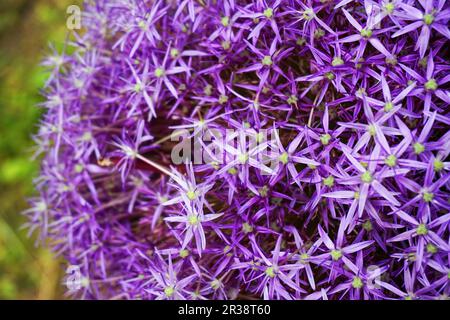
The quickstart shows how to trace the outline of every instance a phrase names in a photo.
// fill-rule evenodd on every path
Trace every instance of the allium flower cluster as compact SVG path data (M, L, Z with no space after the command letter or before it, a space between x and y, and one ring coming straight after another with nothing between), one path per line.
M84 29L66 44L72 53L53 54L44 63L53 70L44 91L46 112L35 139L43 156L41 176L35 181L41 197L32 200L32 208L27 211L29 227L71 265L80 267L81 278L79 289L68 292L78 298L97 299L447 299L450 293L450 122L449 3L444 0L367 0L363 1L299 0L102 0L85 2L82 22ZM176 128L189 132L183 139L202 148L212 161L173 163L172 152L178 142L170 138ZM226 133L231 130L235 142L203 139L203 132ZM261 130L268 130L274 139L262 139ZM255 138L259 144L253 145L242 133Z

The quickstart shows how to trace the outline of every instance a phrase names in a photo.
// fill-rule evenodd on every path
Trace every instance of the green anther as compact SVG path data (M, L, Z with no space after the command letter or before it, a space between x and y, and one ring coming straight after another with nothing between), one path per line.
M361 180L363 183L367 183L368 184L372 182L373 180L372 174L368 171L365 171L361 176Z
M156 69L154 73L154 75L158 78L162 77L165 73L164 69L159 67L159 68Z
M419 224L419 225L416 230L417 235L426 235L428 232L428 230L425 224Z
M342 58L338 57L334 57L332 61L332 66L340 66L344 64L344 62Z
M324 134L320 136L320 140L323 146L324 145L328 145L331 139L331 135L327 133L328 134Z
M425 84L425 86L424 84L426 90L434 91L435 90L438 88L438 85L435 79L429 79Z
M140 83L136 83L133 89L136 93L139 93L142 89L142 85Z
M417 142L413 144L413 148L415 153L418 155L424 152L425 150L425 146L422 144L418 142Z
M423 16L423 20L426 25L430 25L432 24L434 20L434 16L431 14L426 14Z
M313 170L317 169L317 166L310 164L306 165L312 170Z
M219 289L221 285L221 281L217 279L213 279L215 280L211 281L210 285L213 290L217 290Z
M302 16L305 20L309 21L313 19L314 17L314 11L310 9L307 9L303 12Z
M253 227L249 224L246 222L244 224L243 222L242 229L244 232L245 233L249 233L253 232Z
M230 18L226 16L221 18L221 23L224 27L228 27L230 22Z
M284 164L285 165L287 164L289 160L289 156L287 152L283 152L285 153L282 153L279 157L280 162Z
M173 48L170 50L170 54L172 58L174 58L178 57L180 53L178 49L177 48Z
M180 257L184 259L185 258L189 256L189 251L186 249L182 249L184 250L180 250L179 255Z
M199 219L197 215L190 215L188 218L188 220L189 224L193 226L198 224L199 223Z
M419 64L422 68L426 68L427 66L428 57L425 57L419 60Z
M396 56L392 55L394 56L388 57L385 58L385 62L389 65L393 66L397 65L398 61Z
M262 132L258 132L256 135L256 141L259 145L260 142L261 144L264 138L264 133Z
M360 31L360 35L364 38L369 38L371 37L373 32L372 31L371 29L364 28Z
M370 220L366 220L363 224L363 228L367 231L369 231L373 230L373 226Z
M299 262L303 264L307 264L308 263L307 260L309 257L310 256L306 253L304 253L300 255L300 259Z
M358 289L362 288L363 286L363 282L361 278L356 276L353 280L352 283L353 288Z
M299 38L296 40L296 44L300 46L302 46L306 43L306 39L304 38Z
M138 22L138 27L142 29L143 30L145 30L147 27L146 22L143 20L142 20Z
M84 166L81 164L77 164L74 169L76 173L80 173L84 170Z
M431 254L433 254L437 253L437 247L431 243L428 243L426 247L427 252Z
M335 79L335 75L331 72L327 72L326 71L325 76L328 80L333 80Z
M324 36L325 35L325 31L323 29L319 28L315 30L314 35L315 38L318 39Z
M272 8L269 8L265 9L263 13L265 17L269 19L273 17L273 10Z
M224 50L229 50L231 46L231 42L227 40L223 41L222 40L221 45Z
M165 288L164 291L164 292L167 297L171 297L174 293L174 291L175 291L173 286L169 286Z
M358 200L360 197L360 192L359 191L355 191L354 195L354 199Z
M219 98L219 102L220 104L224 104L224 103L228 102L228 98L229 100L228 96L224 95L221 95Z
M390 167L394 167L397 163L397 157L394 155L390 155L386 157L385 161L384 161L386 165Z
M394 106L392 102L386 102L384 106L384 111L386 112L390 112L393 108Z
M404 299L407 300L413 300L413 296L411 295L407 295L407 297L406 295Z
M433 162L434 171L438 172L441 171L444 167L444 163L438 159L435 159Z
M291 95L288 99L287 101L289 105L296 104L298 100L298 99L295 95Z
M232 175L236 175L237 173L237 169L233 167L229 169L228 168L228 173Z
M275 273L274 267L267 267L265 271L265 274L271 278L274 278L276 274Z
M195 191L190 190L186 193L186 197L187 196L189 200L193 200L196 199L197 196Z
M266 55L266 57L265 55L261 62L263 65L268 66L272 65L273 61L272 63L272 59L271 56Z
M448 279L450 279L450 273L449 271L447 275Z
M214 161L209 164L216 170L218 170L220 167L218 162Z
M212 89L213 89L212 85L208 85L210 84L206 85L203 91L206 96L210 96L212 93Z
M247 162L249 158L248 154L240 154L239 153L238 158L239 163L243 164L247 163Z
M422 198L423 196L423 200L426 202L431 202L433 200L434 196L434 194L429 192L424 192Z
M264 186L258 190L261 197L267 197L267 196L269 192L269 187L265 185L266 186Z
M326 177L328 178L323 179L323 184L328 187L333 187L334 183L334 177L330 175L331 176Z
M343 256L341 251L339 250L332 250L330 253L333 260L336 261L337 261L343 257L341 256Z
M376 129L375 125L369 125L368 127L368 131L371 136L376 136Z
M393 3L389 2L390 3L386 3L384 7L387 13L390 14L394 11L395 7L395 5Z

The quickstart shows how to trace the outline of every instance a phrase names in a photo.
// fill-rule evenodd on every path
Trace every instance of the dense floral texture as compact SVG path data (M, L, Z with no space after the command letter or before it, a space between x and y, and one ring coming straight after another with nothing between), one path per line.
M68 44L75 52L51 55L44 63L53 69L44 93L46 113L37 137L39 152L44 154L42 172L36 183L41 195L27 212L30 230L38 230L40 237L73 266L81 267L81 288L69 291L77 297L92 299L427 299L447 298L450 290L449 118L449 7L445 0L341 1L255 0L251 1L185 0L179 1L101 0L84 3L83 30ZM176 165L170 156L176 143L169 138L174 129L185 129L203 150L212 143L218 150L213 161ZM275 136L254 148L245 138L232 145L200 141L200 133L211 129L223 133L230 129L256 137L263 128Z

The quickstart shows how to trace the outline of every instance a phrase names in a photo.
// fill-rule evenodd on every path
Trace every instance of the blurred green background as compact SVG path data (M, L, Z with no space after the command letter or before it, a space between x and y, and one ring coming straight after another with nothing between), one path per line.
M0 299L53 299L62 298L64 289L61 283L61 262L47 250L34 246L34 239L27 238L26 231L20 228L25 221L21 213L27 206L26 198L34 195L32 181L38 171L38 162L31 160L33 143L31 136L36 132L41 110L35 106L42 101L39 91L43 86L48 75L45 69L39 65L45 55L50 53L49 43L53 43L60 51L68 31L66 27L66 9L71 4L81 4L78 0L0 0Z

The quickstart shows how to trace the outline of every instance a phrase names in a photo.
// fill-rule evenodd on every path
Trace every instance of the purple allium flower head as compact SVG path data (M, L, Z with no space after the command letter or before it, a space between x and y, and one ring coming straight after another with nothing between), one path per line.
M79 270L78 282L67 287L72 296L91 299L446 299L450 293L450 121L449 4L444 0L367 0L361 1L235 0L101 0L84 2L83 32L72 34L71 54L55 52L43 63L52 71L44 90L46 111L35 139L42 157L41 174L35 181L40 196L30 200L32 206L26 213L30 232L39 231L39 239L65 258L72 270ZM193 148L195 153L174 161L174 155Z

